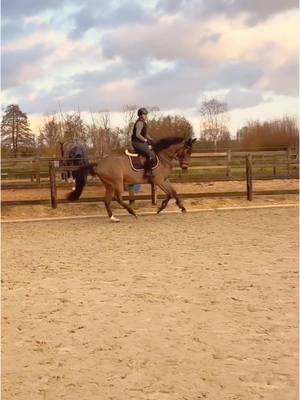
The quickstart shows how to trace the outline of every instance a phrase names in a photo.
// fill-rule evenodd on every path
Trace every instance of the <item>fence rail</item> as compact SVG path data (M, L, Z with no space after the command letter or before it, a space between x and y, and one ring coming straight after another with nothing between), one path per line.
M202 198L233 197L245 197L245 191L229 191L227 192L217 192L195 193L180 193L180 198L184 199L193 198ZM24 200L2 201L1 204L3 206L15 206L38 205L51 205L51 200L42 199L44 200ZM253 191L253 196L260 196L290 194L298 194L298 190L292 189L288 189L284 191L280 190L275 190ZM90 203L103 202L104 198L102 195L98 197L90 197L82 198L77 201L80 203ZM147 194L140 195L135 195L134 200L152 200L152 196ZM66 199L58 199L56 204L66 204L70 202ZM129 195L124 195L123 199L127 201L132 201L132 197ZM164 199L166 195L162 194L157 194L157 199Z
M294 166L298 165L298 152L291 149L284 151L268 151L240 152L231 151L215 153L193 153L191 162L190 171L197 173L206 170L220 170L224 169L224 175L229 178L232 176L237 177L236 172L238 168L244 168L244 159L247 154L252 154L253 167L254 169L271 167L273 175L279 174L284 175L279 171L282 167L286 169L286 174L290 175ZM61 163L64 160L47 157L49 158L23 159L2 159L1 164L2 190L6 188L6 181L13 180L28 179L31 183L39 185L44 180L49 179L49 172L48 168L49 162ZM174 168L174 172L171 178L179 178L178 173L179 168ZM99 161L99 158L94 161ZM216 176L211 178L218 178Z
M196 153L192 155L190 175L181 174L179 167L175 169L170 181L178 183L237 180L246 182L245 192L192 193L183 193L180 197L187 198L242 196L247 195L247 199L251 201L255 195L297 194L298 190L262 191L253 191L253 179L283 179L298 178L298 153L290 150L284 151L236 152L229 151L218 153ZM35 183L33 178L28 182L8 182L2 181L2 190L9 189L20 189L49 188L50 184L50 197L51 205L54 209L59 204L67 203L69 201L58 199L57 192L58 188L70 186L69 184L57 181L57 174L61 175L68 171L75 171L80 167L74 166L60 166L60 159L48 158L38 161L44 163L43 168L32 170L33 169L26 170L26 161L22 160L18 160L20 167L22 162L22 170L23 174L35 174ZM153 185L151 187L151 195L136 195L133 190L132 186L130 186L128 195L123 197L132 203L136 200L142 200L151 199L154 205L158 199L165 195L157 194ZM18 200L16 201L3 201L0 203L4 206L18 205L49 204L48 200ZM9 169L12 173L13 168L7 168L7 160L2 160L2 174L6 174L9 178ZM94 198L82 198L79 202L92 202L104 200L101 196ZM102 183L91 183L90 181L89 186L100 185ZM207 173L214 170L215 174ZM27 165L32 165L33 159ZM44 180L40 179L43 177L47 178Z

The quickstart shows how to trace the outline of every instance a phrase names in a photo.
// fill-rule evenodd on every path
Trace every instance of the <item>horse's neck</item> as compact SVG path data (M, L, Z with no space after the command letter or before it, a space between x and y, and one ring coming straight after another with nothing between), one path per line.
M181 146L183 144L178 143L176 144L170 145L169 147L158 152L158 155L161 160L165 160L167 162L171 163L172 161L175 157L177 151Z

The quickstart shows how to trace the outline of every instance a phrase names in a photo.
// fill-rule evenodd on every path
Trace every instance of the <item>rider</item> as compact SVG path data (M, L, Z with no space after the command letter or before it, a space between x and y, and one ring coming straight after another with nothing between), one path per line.
M155 156L151 146L152 142L153 142L151 138L147 133L147 116L148 112L146 108L143 107L138 110L137 115L138 113L138 118L133 127L133 131L131 139L132 141L132 145L135 151L142 156L146 157L146 161L144 167L144 177L148 178L152 176L152 163Z

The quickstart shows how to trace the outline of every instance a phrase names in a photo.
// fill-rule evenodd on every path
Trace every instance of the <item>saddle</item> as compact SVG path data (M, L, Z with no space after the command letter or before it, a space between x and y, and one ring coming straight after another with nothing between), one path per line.
M124 153L128 156L131 167L134 171L142 171L144 170L144 166L146 159L145 157L141 156L136 153L133 153L126 149ZM159 160L157 155L155 155L155 159L153 161L152 170L156 169L159 164Z

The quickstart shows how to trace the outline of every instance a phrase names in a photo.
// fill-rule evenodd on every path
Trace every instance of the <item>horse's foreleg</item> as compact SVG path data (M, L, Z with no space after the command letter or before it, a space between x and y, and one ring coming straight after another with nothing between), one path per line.
M121 196L115 196L116 201L132 215L136 217L137 219L137 216L135 212L128 204L124 202Z
M170 199L170 198L174 198L176 202L176 205L180 208L182 212L186 212L186 210L178 196L176 191L168 180L166 180L162 182L156 182L156 185L160 187L167 195L167 198L163 200L163 201L159 209L158 208L158 212L161 212L167 205Z
M165 209L168 203L171 198L168 194L167 196L162 202L160 206L157 211L157 213L159 213L164 209Z

